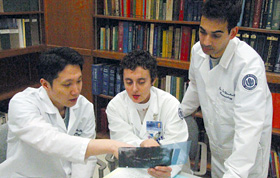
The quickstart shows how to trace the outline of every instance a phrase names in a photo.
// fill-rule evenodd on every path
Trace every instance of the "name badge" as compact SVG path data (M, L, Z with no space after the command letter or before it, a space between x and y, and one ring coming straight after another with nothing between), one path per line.
M159 142L159 140L162 140L163 139L162 132L162 122L160 121L147 121L146 124L146 129L149 135L149 138L153 138L155 140Z

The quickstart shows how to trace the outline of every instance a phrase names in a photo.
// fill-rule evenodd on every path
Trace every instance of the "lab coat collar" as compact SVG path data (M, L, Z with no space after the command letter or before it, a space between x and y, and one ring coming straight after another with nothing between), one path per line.
M154 87L151 87L150 92L151 93L150 98L150 104L143 121L143 125L142 126L141 121L134 102L129 98L129 96L128 95L127 100L128 106L127 104L128 109L127 110L129 113L129 119L131 120L131 124L135 126L134 127L136 130L134 132L138 131L140 139L141 138L145 138L147 133L146 130L146 121L151 120L153 120L155 115L157 116L158 114L158 104L157 97L154 91L155 90ZM157 119L158 121L158 116Z
M67 130L64 122L58 110L53 104L48 95L45 89L41 86L39 89L39 95L44 104L45 112L46 113L50 115L56 115L56 121L61 128L66 132ZM77 118L75 117L74 110L78 108L80 106L77 104L70 108L69 109L70 115L69 119L68 132L69 133L75 132L75 128L73 131L73 128L75 125ZM79 96L77 103L78 103L80 98Z
M219 65L223 67L224 68L228 68L229 65L231 61L234 54L236 47L237 49L238 43L241 41L236 37L229 41L229 42L219 63ZM209 63L210 57L210 56L205 54L202 49L201 47L198 52L198 55L205 59L204 64L204 66L208 68L209 69L205 71L209 71L210 69Z
M219 65L226 69L229 65L233 57L235 50L236 52L235 48L236 49L238 44L240 40L236 37L229 41L229 42L225 50L219 63Z

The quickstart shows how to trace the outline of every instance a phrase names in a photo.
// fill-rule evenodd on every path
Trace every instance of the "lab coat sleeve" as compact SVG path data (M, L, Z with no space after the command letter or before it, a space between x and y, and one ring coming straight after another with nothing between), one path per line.
M71 136L66 134L59 131L58 128L54 127L43 118L42 114L38 107L38 103L34 102L34 99L29 96L25 96L24 94L20 94L11 99L9 106L9 110L8 114L9 120L9 127L10 131L14 133L22 142L29 145L45 154L53 156L73 162L84 163L85 161L84 159L87 146L90 140L89 138L84 138L75 136Z
M94 156L92 156L87 159L85 164L83 163L72 163L72 171L71 178L89 178L93 176L97 161L97 158ZM91 114L88 114L87 123L84 125L86 126L83 130L81 137L94 139L96 137L95 126L95 117L93 107L93 105L89 104L88 104L86 110L87 113L89 113Z
M133 126L128 123L129 122L124 119L127 119L127 115L126 117L127 112L123 106L126 105L120 100L115 100L115 97L107 106L106 112L109 124L110 136L111 139L120 141L136 146L140 146L140 144L145 140L140 139L133 131Z
M179 111L180 113L178 114L182 114L183 117L186 117L192 114L200 105L198 96L197 87L195 79L195 70L194 65L195 59L194 49L192 49L192 58L189 70L189 85L185 93L181 103L179 107L180 108Z
M271 93L268 91L266 77L264 69L258 66L251 66L251 68L246 68L242 71L237 83L235 100L234 103L234 115L233 117L235 125L235 130L232 153L224 163L226 171L223 178L236 177L240 178L244 178L248 177L249 172L252 167L255 163L256 159L260 141L266 116L266 113L271 111L266 111L267 107L266 109L267 95ZM252 74L256 76L258 82L256 88L249 90L245 89L242 85L242 80L246 74Z
M162 104L161 108L162 112L160 120L163 122L163 132L164 137L160 142L162 145L180 142L183 142L187 141L188 137L188 128L186 123L185 120L180 118L178 114L178 109L179 101L175 98L172 96L173 97L169 99L171 100L167 100Z

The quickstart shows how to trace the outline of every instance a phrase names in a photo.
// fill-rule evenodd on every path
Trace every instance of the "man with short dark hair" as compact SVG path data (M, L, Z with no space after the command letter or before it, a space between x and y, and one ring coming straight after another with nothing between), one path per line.
M69 177L74 178L88 178L93 176L93 172L96 162L95 157L89 157L97 154L112 153L117 156L118 147L129 145L111 140L95 140L95 118L92 104L84 97L80 94L82 87L82 73L83 59L81 55L73 49L65 47L51 49L42 54L38 66L38 72L40 79L41 87L37 89L33 88L28 88L14 96L9 103L8 118L8 124L9 128L8 135L8 139L7 160L0 164L0 177L26 177L65 178Z
M242 8L242 4L241 0L206 0L203 5L201 21L199 29L199 37L200 41L193 46L191 61L189 72L189 86L185 94L179 109L179 116L185 117L191 114L200 106L202 111L205 128L209 138L211 153L211 177L216 178L263 178L267 177L268 171L272 124L272 98L267 83L264 62L254 49L244 42L235 37L238 32L237 24L239 20Z

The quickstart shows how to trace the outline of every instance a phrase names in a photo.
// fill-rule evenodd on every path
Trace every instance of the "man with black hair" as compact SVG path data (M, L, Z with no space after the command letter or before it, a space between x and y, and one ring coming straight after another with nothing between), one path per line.
M110 136L112 139L128 143L135 146L148 147L156 146L173 143L187 141L188 137L188 129L185 120L181 119L177 114L177 110L180 103L176 98L169 93L152 86L156 80L157 74L157 62L155 58L151 56L149 52L141 50L136 50L127 54L120 63L121 68L120 73L123 79L125 90L114 97L109 103L106 110L109 124ZM181 166L173 166L169 167L165 166L155 166L157 167L148 169L148 173L153 176L159 178L163 178L176 175L181 170Z
M7 158L0 166L0 177L6 178L11 177L26 177L65 178L69 177L74 178L88 178L93 176L93 172L96 162L96 158L91 156L99 154L112 153L118 157L118 147L130 145L111 140L95 140L95 120L93 104L80 94L82 87L82 69L84 61L81 55L73 49L65 47L51 49L41 55L38 65L38 72L40 79L41 87L37 89L33 88L28 88L23 91L18 93L10 100L8 114L8 125L9 129L7 143L8 141Z
M263 178L267 177L268 171L271 140L272 120L272 98L267 84L265 67L263 61L256 51L244 42L235 37L238 32L237 24L239 20L242 8L242 0L206 0L203 5L201 21L199 29L199 37L200 41L193 46L191 54L192 54L189 72L189 86L185 94L179 109L179 113L180 117L185 117L191 114L200 106L202 110L204 125L209 138L211 153L211 177L216 178L238 178Z

